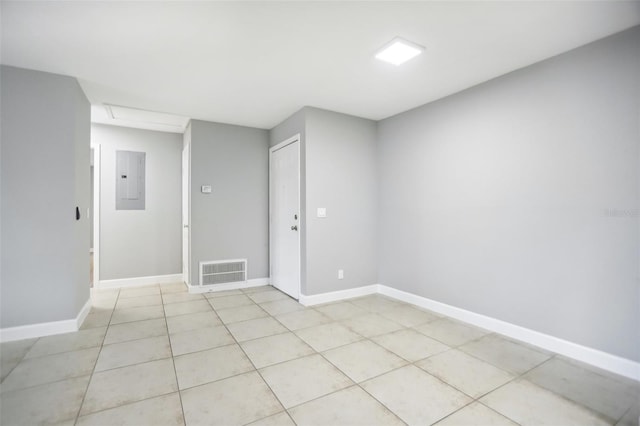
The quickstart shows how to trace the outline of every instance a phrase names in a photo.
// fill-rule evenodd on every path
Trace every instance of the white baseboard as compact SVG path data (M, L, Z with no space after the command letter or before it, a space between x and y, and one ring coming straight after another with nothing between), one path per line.
M181 274L175 274L156 276L151 276L128 278L122 279L102 280L94 287L98 289L110 289L128 287L136 287L157 284L167 284L177 282L183 282L183 275Z
M78 330L80 329L91 309L92 305L92 302L90 297L80 311L76 318L76 326Z
M244 282L221 284L212 285L204 286L198 286L188 285L188 289L189 293L204 293L222 291L246 288L270 285L270 278L259 278L257 279L250 279Z
M389 287L380 284L379 289L381 294L409 303L488 330L522 341L541 348L600 368L635 380L640 380L640 363L601 351L533 330L490 317L459 308Z
M308 296L301 294L299 302L305 306L309 306L377 293L430 310L475 326L486 329L541 348L594 366L634 380L640 381L640 363L543 333L473 312L379 284L376 284L357 288Z
M313 295L306 295L300 294L298 302L305 306L311 306L351 298L364 296L377 293L379 285L377 283L372 285L349 289Z
M74 332L78 331L80 327L86 318L91 308L91 299L89 299L81 309L75 319L57 321L0 329L0 342L5 342L46 336Z

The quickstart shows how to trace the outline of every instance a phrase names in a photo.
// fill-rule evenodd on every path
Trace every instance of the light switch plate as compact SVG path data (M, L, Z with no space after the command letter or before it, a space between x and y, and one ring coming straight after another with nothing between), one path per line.
M202 185L201 188L201 192L204 193L211 193L212 191L212 186L210 185Z
M323 218L327 217L326 208L317 208L317 217L319 218Z

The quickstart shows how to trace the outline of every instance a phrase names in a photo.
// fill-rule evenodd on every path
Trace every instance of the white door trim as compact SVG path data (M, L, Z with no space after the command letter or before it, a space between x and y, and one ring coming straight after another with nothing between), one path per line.
M300 135L299 133L275 145L269 149L269 229L271 226L273 211L273 203L272 184L273 180L272 173L272 156L274 152L296 142L299 142L298 151L298 212L300 220L299 222L298 243L298 297L302 296L302 282L301 277L302 273L301 264L301 233L303 232L306 222L303 217L300 206L301 200L300 194L301 190L301 144ZM270 228L269 236L269 242L270 254L269 259L270 277L273 278L272 267L273 257L272 259L271 253L273 253L273 235ZM272 281L270 285L275 285Z
M101 144L92 144L91 147L93 148L94 154L93 162L94 166L93 193L93 219L93 242L93 285L96 289L100 284L99 278L100 276L100 206L101 170Z
M181 255L183 266L182 274L185 284L191 285L190 275L192 274L191 267L191 191L191 143L190 122L183 136L182 164L182 167L185 167L184 155L187 150L186 171L182 170L182 195L181 204L182 202L181 236L183 247ZM186 204L187 248L184 247L185 241L184 235L185 217L185 202ZM186 263L185 260L185 252L186 254Z
M269 149L270 154L285 147L286 146L291 144L295 142L299 142L300 140L300 134L297 134L275 145Z

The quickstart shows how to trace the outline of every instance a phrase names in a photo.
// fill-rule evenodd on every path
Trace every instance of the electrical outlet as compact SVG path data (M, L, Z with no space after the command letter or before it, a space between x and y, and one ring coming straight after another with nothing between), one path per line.
M344 277L344 270L340 269L338 271L338 279L343 279Z

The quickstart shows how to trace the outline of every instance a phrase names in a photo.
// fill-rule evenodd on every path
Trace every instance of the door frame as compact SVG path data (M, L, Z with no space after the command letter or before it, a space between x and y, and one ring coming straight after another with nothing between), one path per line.
M301 249L301 237L306 221L303 217L301 210L301 142L300 133L299 133L273 146L269 150L269 251L269 272L271 281L273 266L273 242L272 221L274 204L273 203L273 186L272 159L273 153L287 146L297 142L298 144L298 199L298 214L300 219L299 223L298 242L298 301L302 293L302 279L301 258L302 254ZM272 281L271 285L275 287Z
M183 265L182 273L184 282L187 286L191 286L191 282L190 278L192 272L191 263L191 133L190 122L183 135L183 147L181 152L182 166L182 173L181 226L181 238L183 247L181 257ZM186 220L187 236L187 248L184 247L185 242L184 238L185 218ZM186 168L185 174L185 160L184 162L185 149L187 151ZM186 217L184 215L185 205L186 203ZM185 260L185 250L186 252L186 263Z
M90 147L93 148L94 155L93 160L94 173L93 184L93 216L91 219L93 223L93 289L100 289L100 261L100 203L101 195L100 191L101 187L101 144L91 144Z

